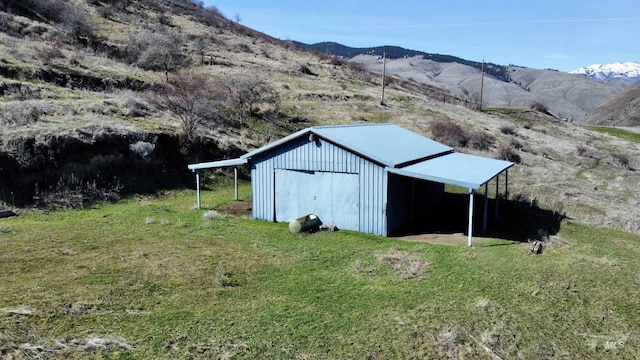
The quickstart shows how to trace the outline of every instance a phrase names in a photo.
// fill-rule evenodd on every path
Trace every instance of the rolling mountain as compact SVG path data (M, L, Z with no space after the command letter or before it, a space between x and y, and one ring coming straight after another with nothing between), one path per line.
M569 73L582 75L594 79L606 81L619 81L627 83L634 83L640 80L640 63L630 62L621 63L620 61L612 64L596 64L570 71Z
M307 44L299 42L293 42L298 46L315 50L319 52L348 59L352 58L358 55L372 55L381 57L385 54L388 59L399 59L419 56L425 59L440 63L456 63L465 65L476 69L481 70L483 66L482 62L476 62L449 55L436 54L402 48L397 46L383 46L364 48L356 48L350 47L334 42L323 42L312 44ZM509 74L506 66L490 63L484 63L484 68L485 73L503 81L510 82Z
M494 107L527 108L536 105L544 107L556 117L579 122L593 110L626 89L629 85L619 82L605 82L593 80L585 77L552 70L541 70L515 66L504 67L510 81L505 81L486 74L483 81L483 106ZM407 58L391 59L386 61L386 74L403 79L410 79L444 89L454 95L471 102L476 102L480 100L481 73L479 69L456 62L442 62L426 59L420 56ZM382 60L376 55L359 55L350 59L376 72L382 72Z
M634 67L628 63L601 68L601 74L607 74L612 79L622 79L623 73L627 82L618 81L604 82L602 78L593 78L551 70L540 70L511 65L507 66L490 63L484 63L485 76L483 84L483 106L499 107L527 108L535 105L544 107L552 114L560 118L579 122L596 108L626 89L628 83L634 74ZM384 46L364 48L355 48L332 42L323 42L312 44L293 42L299 46L315 50L322 53L352 60L378 72L382 71L382 57L385 53L387 60L386 73L404 79L412 79L422 83L441 88L466 101L478 102L480 98L481 74L483 64L453 56L429 53L392 46Z

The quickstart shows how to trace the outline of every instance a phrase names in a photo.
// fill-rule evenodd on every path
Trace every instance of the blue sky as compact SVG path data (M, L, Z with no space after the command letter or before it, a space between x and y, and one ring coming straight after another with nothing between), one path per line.
M393 45L421 51L457 56L469 60L491 62L504 65L512 64L541 69L549 68L566 71L593 64L633 61L640 62L640 0L554 0L487 0L483 1L451 0L397 0L393 1L315 0L204 0L205 6L214 6L230 20L240 19L241 24L283 40L294 40L306 43L333 41L352 47L367 47L383 45Z

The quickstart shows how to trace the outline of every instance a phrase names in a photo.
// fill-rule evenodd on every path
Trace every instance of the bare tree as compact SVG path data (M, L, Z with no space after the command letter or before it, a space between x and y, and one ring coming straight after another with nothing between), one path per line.
M242 125L248 116L258 111L257 107L261 105L266 105L277 108L280 100L279 95L275 89L264 79L256 77L229 77L221 81L220 85L226 95L226 105L232 114L236 121Z
M173 34L160 32L141 36L140 38L130 37L130 46L137 59L136 64L146 70L164 71L165 75L165 80L169 83L169 72L174 70L185 64L186 59L180 47L184 40Z
M205 56L210 44L209 42L202 38L198 38L194 43L193 46L196 52L200 55L201 59L201 65L205 65Z
M191 143L196 139L198 128L204 124L217 124L220 119L215 109L216 103L220 100L219 92L216 91L212 83L207 76L187 70L182 70L172 75L166 83L161 83L153 85L148 97L151 102L160 108L168 110L180 119L181 123L181 127L188 142Z

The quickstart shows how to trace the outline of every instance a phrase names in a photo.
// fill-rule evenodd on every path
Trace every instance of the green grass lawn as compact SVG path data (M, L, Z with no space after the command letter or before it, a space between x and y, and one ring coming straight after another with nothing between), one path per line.
M589 125L589 129L599 132L604 133L621 138L625 140L640 143L640 133L637 133L623 129L612 127L590 126Z
M474 247L415 243L346 231L291 235L286 225L230 217L208 220L202 216L214 206L233 200L233 187L226 186L203 194L203 209L194 209L195 191L178 191L155 197L134 198L81 211L64 211L47 214L29 213L0 221L0 358L118 358L122 359L183 358L342 359L444 358L530 359L553 358L638 358L640 345L640 238L623 232L598 229L566 221L543 254L530 256L527 245L493 238ZM241 196L249 196L250 186L242 185Z

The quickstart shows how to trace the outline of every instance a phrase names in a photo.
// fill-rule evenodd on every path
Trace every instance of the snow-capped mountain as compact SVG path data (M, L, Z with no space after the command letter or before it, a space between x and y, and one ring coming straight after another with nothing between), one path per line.
M580 74L595 79L607 81L620 81L628 83L633 83L640 80L640 63L632 62L617 62L612 64L596 64L570 71L571 74Z

